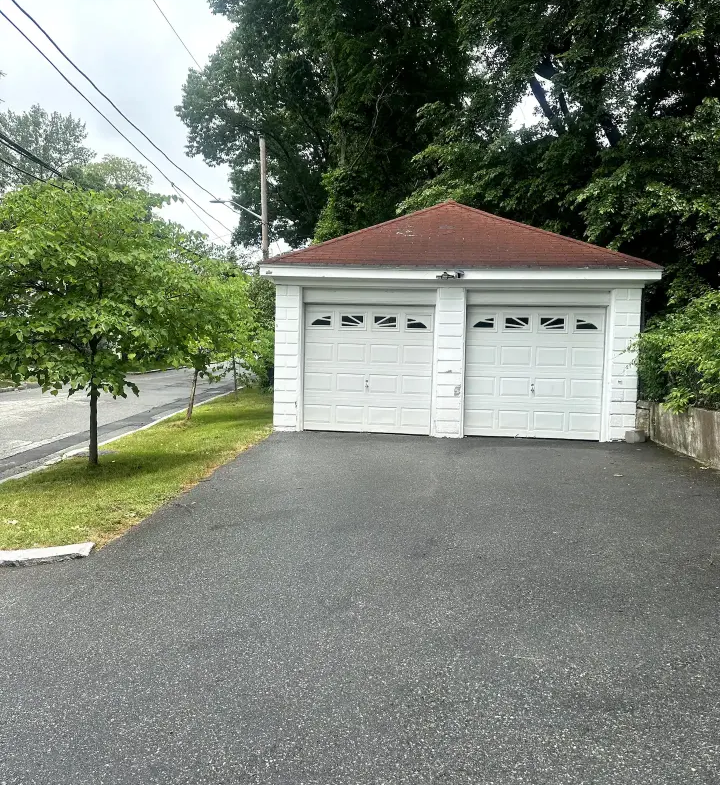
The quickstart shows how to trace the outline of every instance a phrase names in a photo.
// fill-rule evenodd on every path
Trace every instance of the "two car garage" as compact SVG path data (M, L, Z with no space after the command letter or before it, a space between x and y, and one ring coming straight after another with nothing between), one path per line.
M464 435L600 439L605 339L605 312L599 309L496 307L471 306L467 309L464 388L457 397L464 401ZM303 423L306 430L337 430L430 435L432 427L434 356L444 338L436 336L433 307L338 305L308 305L304 315Z
M277 284L274 421L277 430L330 430L459 437L466 435L606 440L622 439L634 423L637 388L633 341L640 328L642 287L661 278L662 269L650 262L518 223L450 201L397 219L271 259L260 270Z

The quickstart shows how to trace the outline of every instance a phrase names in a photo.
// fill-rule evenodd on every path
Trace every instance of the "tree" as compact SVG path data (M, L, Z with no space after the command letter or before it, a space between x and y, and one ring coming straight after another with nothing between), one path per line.
M341 0L216 0L212 6L238 25L202 72L191 71L178 112L189 129L191 153L203 155L210 163L229 163L233 170L232 181L237 200L257 209L259 190L257 139L261 134L267 137L270 180L270 211L274 235L297 247L311 237L322 240L393 216L397 202L412 192L411 160L430 140L417 126L419 108L430 102L458 105L466 75L466 56L460 46L453 0L392 0ZM257 242L259 226L244 221L234 238L239 242Z
M104 155L101 160L82 165L69 166L63 173L81 187L97 190L104 190L112 188L123 189L129 188L146 191L151 187L152 178L147 168L131 159L112 155Z
M94 152L83 145L87 135L85 124L69 115L65 116L57 112L50 114L39 106L34 104L29 111L18 113L8 110L0 113L0 131L17 143L63 173L68 167L88 165L94 156ZM46 179L52 175L42 166L29 160L4 145L0 145L1 154L4 159L38 178ZM33 177L24 175L0 162L0 193L27 183L35 182Z
M0 321L0 374L16 383L36 377L43 390L57 394L65 386L70 394L85 390L90 399L90 464L97 464L97 409L100 393L125 397L128 390L139 391L128 375L138 361L160 357L172 365L184 362L189 341L186 314L203 307L203 283L192 267L176 229L153 215L152 210L166 200L135 191L95 191L37 183L6 194L0 204L0 300L3 304L3 317Z
M258 138L263 134L267 141L269 182L269 202L272 236L296 247L311 237L325 201L322 178L329 165L330 134L328 127L329 107L325 96L320 65L298 36L298 13L293 4L283 0L216 0L211 4L216 12L226 14L237 26L228 39L218 49L203 72L191 71L183 92L183 102L176 110L189 130L189 152L213 164L230 164L234 199L260 213L260 184ZM243 220L235 233L235 242L245 245L260 245L260 226L256 221Z

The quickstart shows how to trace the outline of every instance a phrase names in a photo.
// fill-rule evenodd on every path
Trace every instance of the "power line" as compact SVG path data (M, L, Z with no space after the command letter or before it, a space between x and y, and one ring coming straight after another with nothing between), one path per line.
M157 0L152 0L152 1L171 29L184 48L191 58L195 63L199 70L202 70L202 66L198 62L177 31L156 1Z
M167 182L200 210L221 226L228 232L233 232L231 229L210 213L195 200L172 181L170 177L164 172L144 153L89 99L19 27L0 9L0 14L51 66L72 89L76 92L118 133L122 136L125 141L155 169ZM41 31L40 26L35 23Z
M1 144L49 171L62 179L67 179L61 172L12 139L0 130L0 144Z
M137 131L141 136L175 168L183 174L199 188L213 198L218 199L212 192L205 188L183 168L169 157L159 146L120 109L117 105L63 50L32 15L28 12L15 0L11 0L16 7L29 19L68 63L103 97L133 129Z
M0 156L0 163L1 163L26 176L38 181L42 183L46 183L60 190L64 190L59 186L52 182L44 179L17 166L11 162L7 160Z
M185 205L193 214L208 230L213 237L212 239L220 239L220 235L217 234L210 226L196 211L190 204L186 202L180 197L181 200ZM178 187L172 186L175 188L176 192L180 193L177 188Z

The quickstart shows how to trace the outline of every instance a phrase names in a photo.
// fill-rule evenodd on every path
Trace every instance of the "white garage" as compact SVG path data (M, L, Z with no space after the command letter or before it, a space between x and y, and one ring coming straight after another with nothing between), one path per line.
M267 261L260 271L277 283L275 398L274 424L277 430L319 430L443 436L494 436L601 440L621 439L633 425L637 390L632 343L640 327L643 286L660 278L662 270L653 263L503 219L451 201L401 218Z

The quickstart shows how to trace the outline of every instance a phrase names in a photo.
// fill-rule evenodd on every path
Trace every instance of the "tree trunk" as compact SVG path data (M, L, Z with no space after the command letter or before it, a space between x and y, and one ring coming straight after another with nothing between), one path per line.
M89 464L92 466L98 466L98 430L97 405L99 394L97 386L93 383L90 384L90 428L89 451Z
M196 369L194 372L189 403L186 414L186 421L190 420L192 416L194 407L199 371Z
M232 362L233 366L234 388L234 395L236 402L238 398L238 380L237 373L236 358L233 353Z

